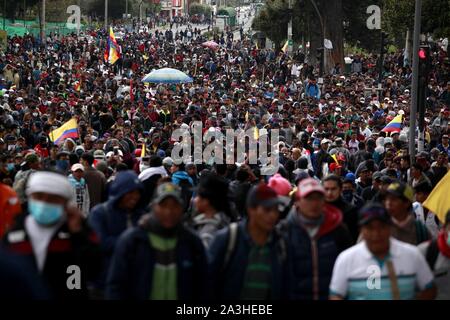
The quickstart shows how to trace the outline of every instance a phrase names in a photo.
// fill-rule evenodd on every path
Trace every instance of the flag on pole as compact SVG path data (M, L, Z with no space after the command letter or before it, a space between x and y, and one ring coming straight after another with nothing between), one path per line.
M397 115L394 119L387 124L382 130L384 132L400 132L401 130L402 119L402 115Z
M259 130L255 125L254 130L254 139L257 140L259 139Z
M336 154L334 154L331 156L333 160L334 160L336 164L339 164L339 162L337 158Z
M72 119L63 124L62 126L50 132L49 136L51 141L55 144L59 145L59 144L63 143L66 138L78 138L78 132L77 121L74 117Z
M422 205L435 214L442 223L445 223L445 218L447 213L450 209L450 199L448 191L448 187L450 184L450 170L439 182L434 188L431 193Z
M288 39L284 45L281 50L285 53L286 53L288 49L288 44L289 42Z
M144 141L143 145L142 143L141 154L141 158L144 158L146 155L146 141Z
M110 27L109 36L107 41L107 45L104 56L106 62L113 64L120 58L120 54L119 51L120 49L115 38L115 36L112 27Z

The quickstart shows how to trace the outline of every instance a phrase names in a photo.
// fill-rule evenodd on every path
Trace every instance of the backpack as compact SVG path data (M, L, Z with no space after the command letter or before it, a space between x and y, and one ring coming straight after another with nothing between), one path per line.
M427 249L425 257L428 264L431 270L434 271L434 269L437 259L439 255L439 250L436 239L435 241L434 239L433 241L431 241Z
M192 186L189 181L185 179L181 179L178 184L181 189L181 195L185 205L184 210L185 211L187 211L188 210L190 206L190 202L193 194Z
M231 257L234 252L236 246L238 233L239 229L238 226L239 226L237 222L234 222L229 225L229 235L228 240L227 247L224 260L222 267L222 271L224 271L228 265L230 261ZM284 228L276 226L274 230L275 233L278 234L278 240L277 244L280 250L279 258L281 263L285 261L287 257L287 252L285 240L281 235Z

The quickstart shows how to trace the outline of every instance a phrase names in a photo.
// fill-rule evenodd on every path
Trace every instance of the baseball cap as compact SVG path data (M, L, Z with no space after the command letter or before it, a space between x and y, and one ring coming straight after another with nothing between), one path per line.
M388 195L389 194L408 200L409 202L413 202L414 192L411 186L402 182L397 182L397 181L390 184L386 191Z
M381 181L381 183L386 184L390 184L388 185L392 184L393 180L390 176L386 175L381 175L380 179Z
M318 192L324 195L325 194L325 190L323 186L316 179L312 178L308 178L301 181L300 182L298 186L298 190L297 195L301 198L305 197L314 192Z
M374 203L370 203L366 205L359 211L359 226L367 225L369 223L375 220L378 220L388 224L391 223L391 219L388 212L387 211L382 205Z
M372 176L372 180L375 181L381 179L381 177L384 175L379 171L377 171L373 173Z
M103 150L96 150L93 155L95 159L103 159L105 158L105 154Z
M247 196L247 201L246 205L248 208L252 208L260 206L267 207L271 207L278 206L279 202L278 196L275 190L269 187L266 183L261 183L252 187L249 192Z
M71 171L74 172L78 170L82 170L84 173L84 166L82 164L78 163L77 163L73 165L72 164Z
M325 140L324 138L321 142L321 145L328 143L331 143L331 140L325 138Z
M172 183L168 182L162 184L157 187L153 201L153 203L160 203L164 200L170 197L174 198L179 204L183 206L184 202L181 195L181 188L176 185Z
M30 153L25 156L25 161L28 163L35 163L39 162L39 157L38 155L33 153Z

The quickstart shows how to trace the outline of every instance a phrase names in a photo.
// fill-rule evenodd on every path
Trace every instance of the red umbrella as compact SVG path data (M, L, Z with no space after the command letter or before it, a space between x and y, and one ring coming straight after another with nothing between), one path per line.
M219 44L214 41L207 41L203 43L202 42L202 46L215 50L217 50L219 48Z

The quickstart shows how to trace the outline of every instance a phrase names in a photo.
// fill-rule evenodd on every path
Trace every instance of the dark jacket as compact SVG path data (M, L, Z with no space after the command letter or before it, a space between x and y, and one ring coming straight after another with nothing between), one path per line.
M0 298L3 300L19 300L23 301L30 300L37 300L48 299L49 297L47 290L38 275L34 271L33 269L26 264L22 263L21 258L8 253L3 250L0 250Z
M88 186L89 195L90 203L90 207L92 208L96 205L104 201L106 194L106 179L103 173L96 169L90 167L85 169L84 177Z
M292 210L285 221L281 222L280 227L285 230L283 233L286 238L288 258L288 298L296 300L324 300L328 299L329 290L329 286L335 261L338 255L344 250L351 246L352 240L347 229L342 223L342 213L338 210L328 205L325 205L324 216L324 220L316 235L311 239L306 229L302 227L297 217L298 214L295 209Z
M246 272L246 268L251 247L251 239L247 230L247 220L245 219L238 224L238 233L234 249L226 266L224 265L224 261L228 245L230 232L228 227L218 231L209 249L210 280L210 289L215 300L235 300L239 299L243 286ZM286 267L285 260L286 253L282 243L283 239L274 231L269 242L271 262L271 266L270 299L282 299L285 293L284 286L284 279L286 272Z
M144 213L144 208L140 207L136 208L129 217L129 213L118 207L117 203L123 195L131 191L143 188L137 177L137 176L125 172L117 175L110 188L109 198L107 202L99 204L92 209L88 218L89 224L99 237L101 249L104 256L104 266L101 278L101 284L105 281L111 257L115 248L116 243L119 237L128 227L128 218L130 218L133 226L137 225L140 218Z
M107 280L106 297L110 299L148 300L151 294L152 287L153 273L155 262L155 252L150 243L148 232L153 231L153 227L148 216L145 216L139 227L128 230L119 238L112 261ZM202 243L198 236L192 231L180 225L175 232L177 239L176 249L177 273L177 295L179 300L202 300L206 298L207 263L206 254Z
M43 270L40 276L44 284L49 290L51 298L62 300L83 299L88 299L87 281L95 279L99 272L101 261L97 238L93 231L86 226L78 233L74 234L69 232L67 224L63 224L55 233L50 242L47 249L47 254ZM32 244L25 226L25 220L29 213L25 213L17 218L15 227L6 234L4 238L4 245L7 250L20 256L23 260L24 264L32 269L35 275L39 275L37 264L33 251ZM70 265L79 266L81 271L81 290L70 290L67 286L67 281L70 274L66 271Z
M340 196L336 201L329 203L331 205L340 210L343 214L343 222L346 225L353 240L353 244L355 244L357 240L359 235L358 218L358 209L354 206L347 202Z

